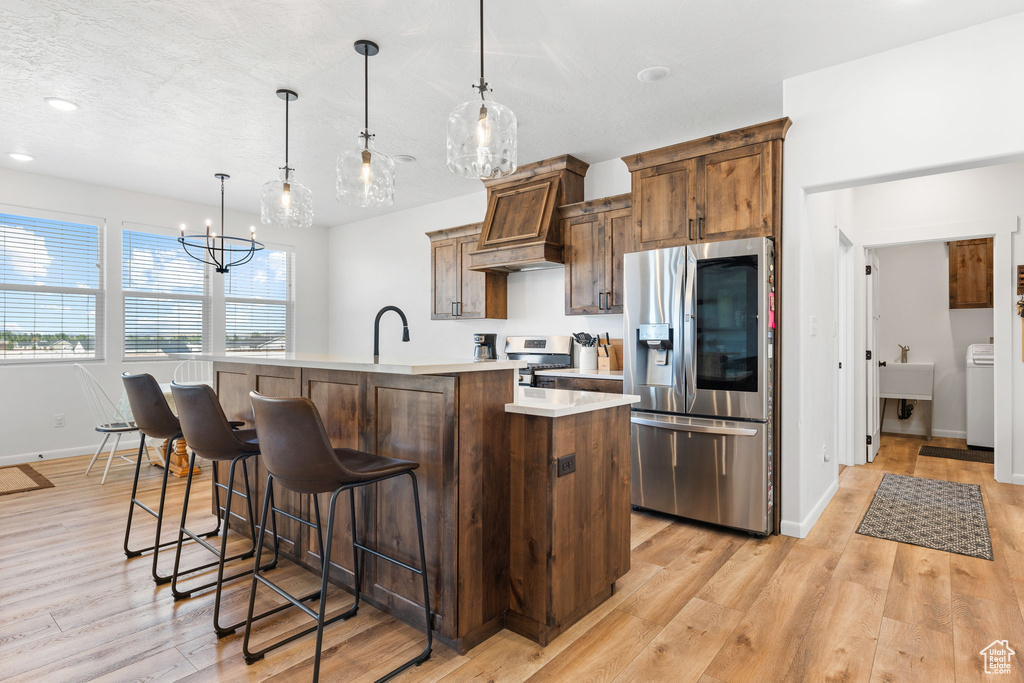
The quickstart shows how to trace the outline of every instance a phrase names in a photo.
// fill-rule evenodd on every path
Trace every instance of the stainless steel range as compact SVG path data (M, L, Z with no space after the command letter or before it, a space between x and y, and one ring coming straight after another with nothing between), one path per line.
M568 336L508 336L505 342L505 354L509 360L527 361L528 366L520 370L518 384L524 386L535 386L535 370L572 367L572 338Z

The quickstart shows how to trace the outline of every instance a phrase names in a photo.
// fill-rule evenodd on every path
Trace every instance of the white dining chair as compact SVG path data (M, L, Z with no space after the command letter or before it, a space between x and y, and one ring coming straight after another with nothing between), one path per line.
M93 416L96 431L104 434L104 438L96 450L86 470L86 476L90 473L91 469L113 434L115 439L108 456L100 484L104 484L117 451L121 437L124 433L139 432L133 420L112 401L89 370L81 364L74 364L73 368ZM123 460L133 465L133 460L123 455L118 455ZM164 466L164 460L157 454L158 461ZM140 438L145 441L146 437L140 434ZM147 443L147 454L149 449Z
M203 384L213 386L213 380L212 363L207 361L188 360L180 363L176 366L173 375L173 379L175 383L188 385Z

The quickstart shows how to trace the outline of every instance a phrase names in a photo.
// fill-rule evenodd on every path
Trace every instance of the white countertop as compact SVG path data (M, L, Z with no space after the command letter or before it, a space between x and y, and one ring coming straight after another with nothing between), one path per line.
M427 358L396 356L382 356L376 363L371 356L346 356L323 354L287 353L282 355L270 356L255 354L236 354L224 355L202 354L167 354L174 359L278 366L395 374L424 375L485 371L512 370L526 367L526 361L475 361L471 359Z
M562 368L560 369L552 369L537 371L535 374L539 376L551 376L568 375L575 378L586 379L605 379L623 381L623 372L620 370L583 370L579 368Z
M519 386L516 391L516 398L514 403L505 404L505 412L553 418L600 410L637 403L641 400L640 396L607 393L526 387Z

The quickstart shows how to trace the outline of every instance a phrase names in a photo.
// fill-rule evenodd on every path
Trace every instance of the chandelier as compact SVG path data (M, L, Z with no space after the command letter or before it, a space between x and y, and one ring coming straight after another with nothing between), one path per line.
M255 240L255 227L251 225L249 239L224 235L224 198L225 180L231 177L227 174L218 173L214 176L219 179L221 184L221 234L211 231L211 221L207 219L205 233L186 234L186 226L181 224L181 233L178 239L187 255L196 260L214 267L217 273L227 273L231 267L242 265L250 261L255 253L263 249L265 245Z

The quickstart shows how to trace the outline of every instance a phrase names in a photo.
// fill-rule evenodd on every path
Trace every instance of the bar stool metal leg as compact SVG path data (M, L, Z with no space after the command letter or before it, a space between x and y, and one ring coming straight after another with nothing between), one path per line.
M267 578L260 575L260 569L252 573L253 578L250 588L250 597L243 642L243 655L247 665L263 659L266 653L311 633L321 628L322 615L312 610L303 603L320 598L324 595L323 581L320 589L304 596L298 597L289 594ZM290 607L295 606L317 621L317 624L254 652L249 649L252 627L254 622ZM272 475L268 475L267 484L259 531L261 538L265 532L268 510L275 521L274 537L276 543L276 513L280 512L311 528L317 528L324 571L329 573L330 526L328 530L328 541L323 543L323 533L319 510L319 506L315 503L316 524L295 517L273 505ZM288 602L254 616L257 582L264 584ZM358 606L354 604L347 610L327 620L323 620L323 626L339 621L346 620L356 615ZM254 567L258 567L262 549L262 543L257 546Z
M172 576L172 593L175 600L188 598L211 587L215 587L214 628L219 638L233 633L244 621L228 626L221 626L219 618L223 584L251 573L249 569L224 577L224 571L226 562L253 557L256 550L257 537L246 461L256 454L250 454L234 458L230 462L227 486L215 481L217 487L225 487L227 491L221 530L221 542L219 551L187 528L186 524L192 477L196 456L194 452L190 455L190 471L188 476ZM250 526L252 543L248 550L231 556L226 555L230 516L238 514L231 511L232 494L241 495L246 501L249 514L247 520ZM181 570L180 565L181 551L186 534L192 540L203 546L217 557L216 561ZM178 580L185 575L217 566L217 580L183 590L178 589ZM235 470L240 461L242 467L245 493L234 490ZM273 568L278 561L277 544L273 558L262 570Z

